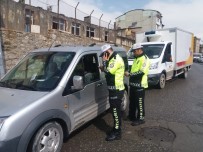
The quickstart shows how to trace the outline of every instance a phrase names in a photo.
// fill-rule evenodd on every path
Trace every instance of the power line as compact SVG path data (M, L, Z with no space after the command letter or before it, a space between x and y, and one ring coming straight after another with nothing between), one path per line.
M39 2L48 6L57 6L57 4L53 5L50 5L50 4L46 2L42 2L41 0L36 0Z

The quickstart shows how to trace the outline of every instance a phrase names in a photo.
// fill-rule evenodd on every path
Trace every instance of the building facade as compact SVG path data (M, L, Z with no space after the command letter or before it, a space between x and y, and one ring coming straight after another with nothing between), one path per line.
M195 37L194 38L194 53L200 53L200 40L202 39Z
M162 29L164 26L162 22L162 17L161 13L155 10L136 9L127 12L120 16L116 18L115 24L116 36L116 43L119 44L127 46L131 46L134 42L135 44L135 35L137 32L141 32L152 31L158 29Z
M203 44L200 44L200 53L202 53L203 55Z
M12 0L1 0L0 11L1 9L0 23L0 27L3 28L12 30L28 32L33 33L38 33L42 35L47 35L50 29L51 30L59 30L63 32L71 34L85 38L89 38L102 41L104 42L108 42L112 43L115 41L114 34L114 30L107 27L101 27L97 25L92 24L91 21L91 17L89 16L85 17L84 21L83 21L73 18L65 16L65 15L52 12L51 9L49 9L45 10L40 7L36 7L17 2L16 2Z

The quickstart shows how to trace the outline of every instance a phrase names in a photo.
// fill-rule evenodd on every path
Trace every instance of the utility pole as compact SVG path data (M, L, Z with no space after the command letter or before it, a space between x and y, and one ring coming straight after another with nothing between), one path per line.
M89 37L91 37L91 16L94 11L93 9L92 12L90 14L90 24L89 22L90 26L90 30Z
M30 28L30 33L31 31L32 25L31 24L33 24L32 21L32 12L30 7L29 11L30 10L30 26L29 24ZM29 0L29 4L31 7L31 0Z
M117 24L118 23L114 22L114 36L115 34L114 42L116 45L117 35Z
M58 32L59 30L59 25L60 27L59 21L60 23L59 14L59 1L61 0L58 0L58 7L57 12L58 18L57 16L58 20Z
M111 22L111 19L108 25L108 43L109 41L109 26Z
M99 20L99 42L101 39L101 34L100 31L101 33L101 28L100 23L101 25L101 19L103 15L104 14L102 14Z
M76 34L76 23L77 15L76 17L77 12L77 8L79 4L79 2L78 2L75 8L75 23L74 34Z
M75 17L74 30L74 35L78 34L76 32L77 27L76 23L77 15L76 17L77 9L77 8L79 4L79 2L78 2L75 8ZM74 43L76 44L76 39L74 39Z
M91 16L94 11L93 9L92 12L90 14L90 26L91 24Z
M75 8L75 21L76 19L77 8L79 4L79 2L78 2Z
M4 59L2 45L2 38L0 34L0 78L5 74L5 70Z

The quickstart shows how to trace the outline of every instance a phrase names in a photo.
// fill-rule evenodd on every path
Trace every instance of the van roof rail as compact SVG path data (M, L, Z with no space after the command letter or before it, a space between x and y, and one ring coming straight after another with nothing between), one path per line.
M72 47L76 47L76 45L64 44L57 44L52 47L65 47L69 46Z
M93 46L97 44L95 43L93 43L88 46Z
M63 45L60 44L58 44L53 47L59 47Z

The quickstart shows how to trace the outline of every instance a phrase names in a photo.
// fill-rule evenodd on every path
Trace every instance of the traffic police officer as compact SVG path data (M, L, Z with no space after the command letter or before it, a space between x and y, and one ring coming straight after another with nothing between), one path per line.
M139 44L134 44L131 50L130 51L134 53L135 58L132 65L130 73L125 73L125 75L130 77L129 81L130 89L130 95L129 99L130 99L129 109L129 113L128 118L132 121L131 125L134 126L139 125L145 123L144 119L145 113L144 103L145 95L145 89L148 88L148 77L147 77L149 69L150 64L149 59L143 51L142 48L144 47Z
M114 126L111 132L107 135L106 140L106 141L119 140L121 137L121 105L125 87L124 86L124 72L125 68L123 59L115 52L113 50L111 46L112 45L106 44L101 47L102 54L101 52L100 58L101 56L103 60L103 66L99 68L106 73L105 74L109 93L109 99L110 107L113 117L114 122Z

